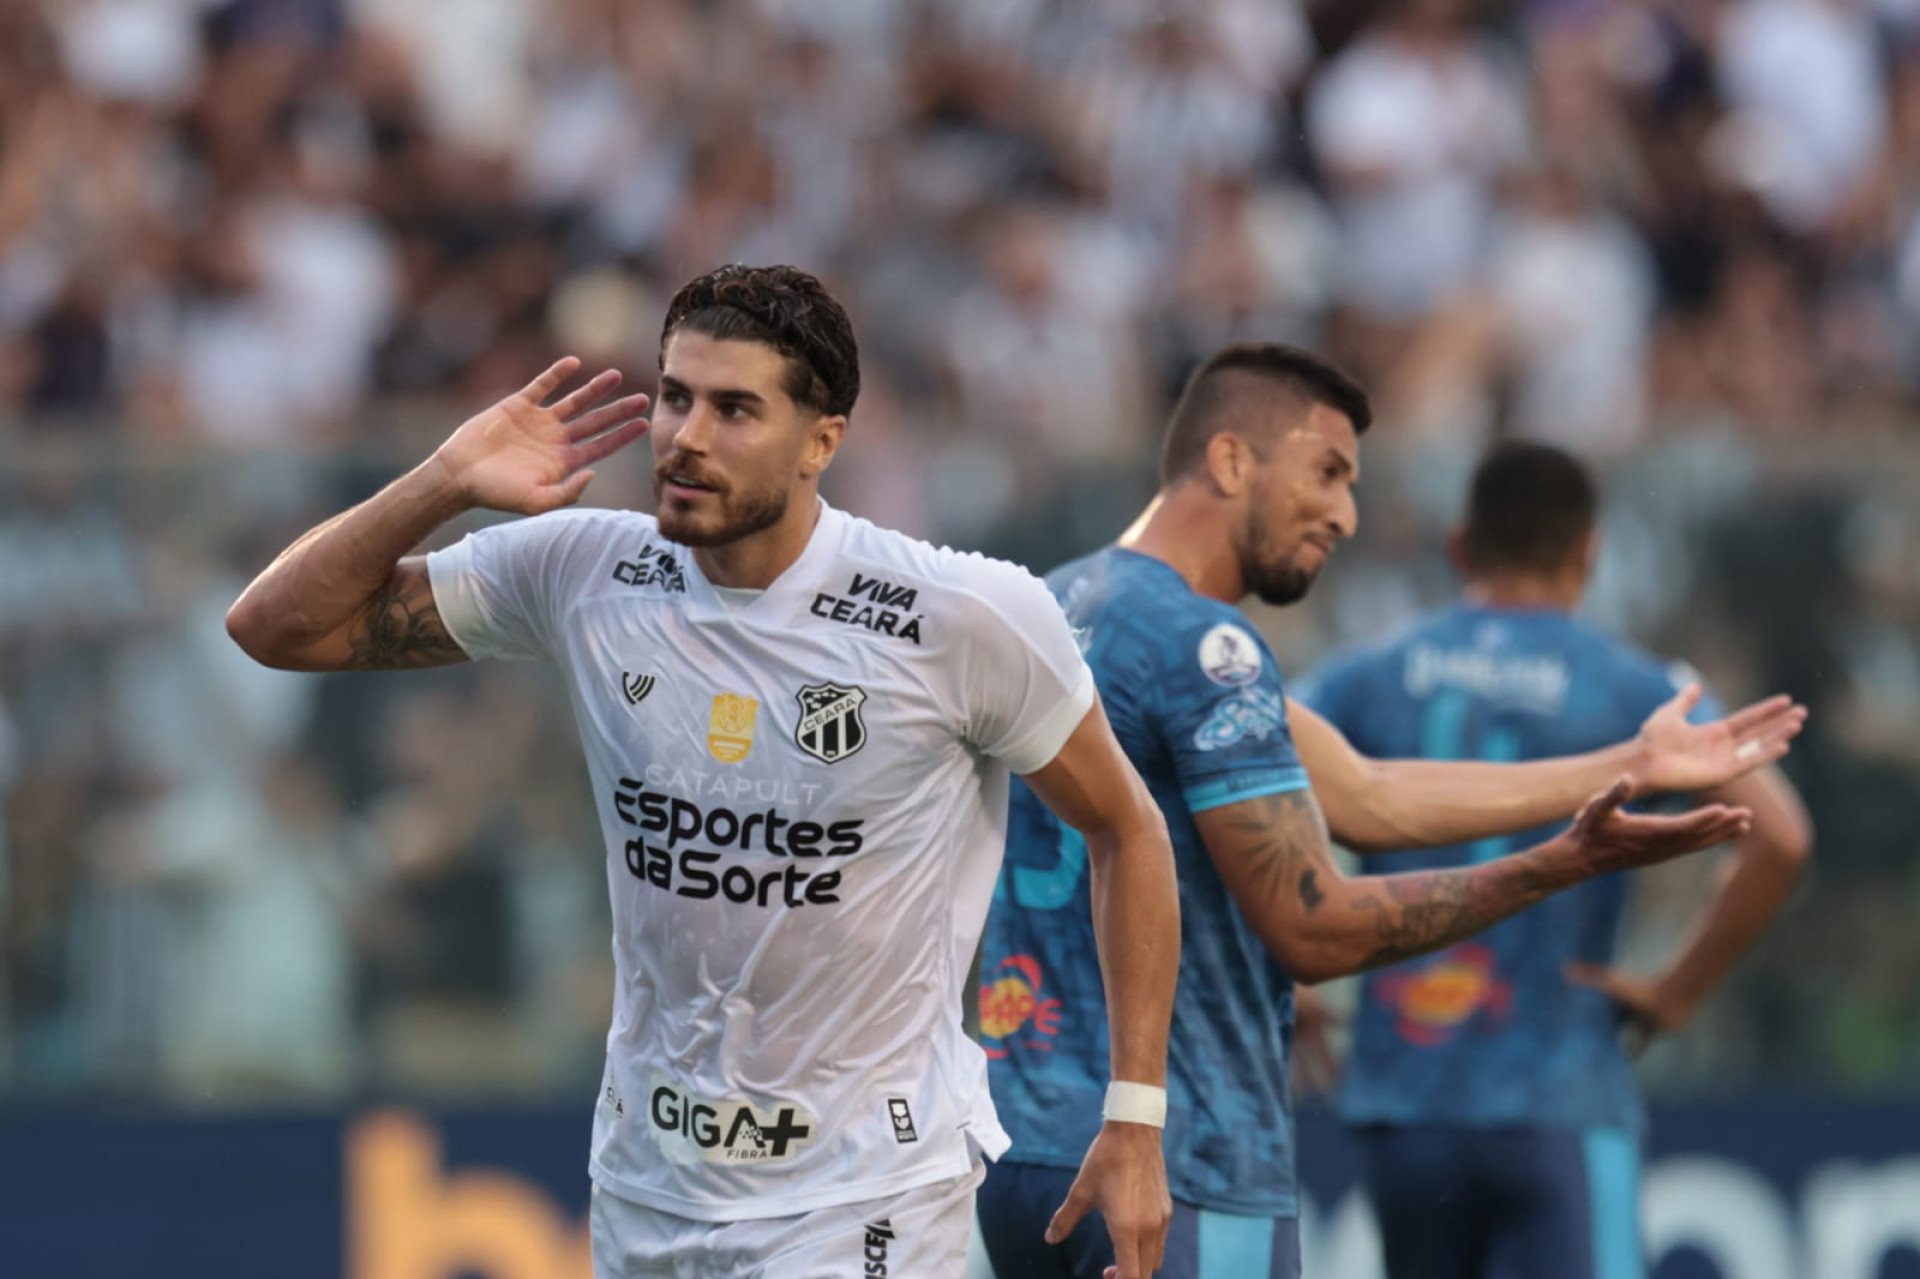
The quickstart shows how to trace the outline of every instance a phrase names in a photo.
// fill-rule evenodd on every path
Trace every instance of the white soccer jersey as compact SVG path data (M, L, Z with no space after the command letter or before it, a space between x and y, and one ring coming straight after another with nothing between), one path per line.
M960 1000L1004 849L1008 776L1049 763L1093 703L1093 682L1064 617L1040 581L1011 564L933 547L823 505L807 549L760 597L738 608L719 598L686 549L663 539L650 515L573 510L490 527L427 559L437 605L449 632L472 657L552 657L567 674L606 844L618 983L593 1140L592 1175L612 1193L706 1221L775 1216L878 1197L967 1172L970 1140L993 1157L1008 1145L988 1098L984 1054L962 1034Z

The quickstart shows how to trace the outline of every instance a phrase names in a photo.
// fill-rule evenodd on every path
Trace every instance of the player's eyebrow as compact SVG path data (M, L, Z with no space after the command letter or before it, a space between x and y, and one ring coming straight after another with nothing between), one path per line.
M765 405L767 401L761 394L746 388L725 387L707 391L705 396L709 401L722 406L732 404ZM695 394L694 390L678 378L662 373L659 379L661 392L672 392L692 398Z

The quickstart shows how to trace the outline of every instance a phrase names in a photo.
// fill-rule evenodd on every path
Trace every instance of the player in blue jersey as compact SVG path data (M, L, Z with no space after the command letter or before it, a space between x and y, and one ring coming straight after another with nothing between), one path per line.
M1751 810L1753 826L1736 844L1717 894L1671 962L1655 977L1630 976L1609 967L1629 884L1626 876L1600 878L1534 906L1469 942L1364 977L1338 1106L1360 1141L1364 1182L1380 1222L1391 1279L1637 1279L1645 1273L1638 1220L1637 1155L1641 1114L1622 1041L1680 1029L1785 902L1810 848L1810 827L1792 786L1771 766L1714 788L1707 796ZM1585 468L1558 449L1512 442L1492 449L1476 471L1464 526L1451 547L1467 584L1462 602L1420 620L1396 638L1337 660L1303 683L1303 697L1367 754L1517 760L1578 751L1619 738L1688 677L1575 618L1594 561L1596 493ZM1394 857L1391 868L1434 869L1496 864L1518 847L1553 836L1548 828Z
M1301 598L1337 541L1353 532L1359 437L1371 417L1363 391L1307 352L1269 345L1227 348L1195 373L1169 421L1160 494L1116 545L1053 572L1048 581L1077 630L1116 734L1169 821L1185 923L1168 1072L1166 1167L1175 1205L1162 1273L1175 1276L1294 1277L1299 1269L1287 1072L1291 978L1315 981L1435 950L1595 875L1664 859L1746 830L1745 812L1713 805L1682 817L1643 817L1619 811L1633 783L1607 784L1625 772L1660 790L1716 782L1785 751L1800 713L1778 698L1706 727L1684 723L1685 697L1656 712L1631 741L1571 759L1518 765L1382 763L1359 757L1331 726L1288 702L1274 658L1232 605L1250 592L1282 605ZM1100 1275L1113 1254L1096 1221L1080 1221L1078 1190L1048 1219L1099 1125L1105 1080L1103 986L1089 919L1085 850L1030 794L1016 788L1005 864L984 947L979 1021L997 1107L1015 1142L980 1192L979 1221L997 1279ZM1473 838L1565 817L1600 790L1573 829L1498 864L1349 880L1331 863L1317 792L1343 842L1372 849Z

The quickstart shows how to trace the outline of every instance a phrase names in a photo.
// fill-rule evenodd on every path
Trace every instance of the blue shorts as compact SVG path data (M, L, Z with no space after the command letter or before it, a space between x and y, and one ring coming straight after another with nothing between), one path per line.
M1045 1244L1044 1230L1073 1183L1076 1171L1002 1160L991 1165L976 1198L976 1212L995 1279L1100 1279L1115 1255L1105 1225L1096 1212L1090 1212L1061 1245ZM1162 1279L1300 1279L1298 1222L1292 1218L1246 1217L1207 1210L1175 1200L1162 1267L1154 1273Z
M1634 1136L1617 1129L1570 1130L1368 1126L1354 1129L1364 1186L1378 1220L1388 1279L1531 1279L1549 1274L1557 1279L1644 1279L1646 1273L1639 1221L1639 1150Z

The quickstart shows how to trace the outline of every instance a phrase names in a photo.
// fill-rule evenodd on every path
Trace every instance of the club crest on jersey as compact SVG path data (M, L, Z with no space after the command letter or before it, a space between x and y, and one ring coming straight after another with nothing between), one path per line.
M868 696L863 688L825 682L820 684L804 686L795 694L802 710L793 738L803 751L826 764L834 764L859 751L866 743L868 735L860 711Z
M1198 659L1202 670L1211 681L1229 687L1242 687L1252 683L1259 677L1262 661L1259 645L1246 630L1229 623L1222 623L1209 630L1202 639L1198 651Z
M707 743L710 754L718 761L729 764L738 763L748 755L752 748L758 708L758 699L734 693L721 693L714 696L711 706Z
M622 671L621 679L622 691L630 705L637 705L647 697L655 685L655 677L649 674L634 674Z

